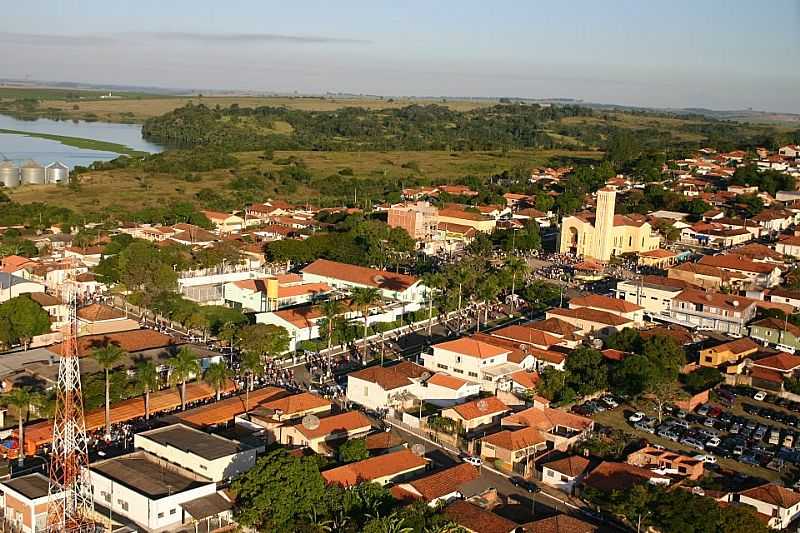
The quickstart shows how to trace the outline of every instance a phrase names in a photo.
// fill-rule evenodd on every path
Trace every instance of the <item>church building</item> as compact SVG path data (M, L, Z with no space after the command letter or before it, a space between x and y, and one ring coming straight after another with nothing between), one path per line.
M572 253L583 257L605 262L613 256L628 253L639 253L659 249L660 237L642 215L637 214L625 215L615 215L616 190L609 186L597 192L596 213L582 212L562 219L560 242L560 253Z

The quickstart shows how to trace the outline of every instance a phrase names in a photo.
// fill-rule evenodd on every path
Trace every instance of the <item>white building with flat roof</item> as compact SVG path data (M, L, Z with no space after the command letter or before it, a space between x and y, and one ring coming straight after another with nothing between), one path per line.
M254 467L258 452L264 450L263 446L259 448L246 446L239 442L215 435L181 424L180 423L139 433L134 435L134 447L148 452L155 456L217 482L228 480Z

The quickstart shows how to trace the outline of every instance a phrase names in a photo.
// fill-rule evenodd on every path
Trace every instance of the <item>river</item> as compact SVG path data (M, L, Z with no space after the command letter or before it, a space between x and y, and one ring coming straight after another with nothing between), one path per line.
M126 146L131 149L144 152L153 153L162 151L162 147L144 140L141 135L141 125L98 122L74 121L59 121L48 119L40 119L33 121L20 120L0 114L0 130L12 130L55 135L110 142ZM77 165L86 166L96 160L109 160L118 157L120 153L68 146L55 140L34 137L13 133L0 133L0 160L9 159L19 164L28 159L32 159L44 165L59 160L71 168Z

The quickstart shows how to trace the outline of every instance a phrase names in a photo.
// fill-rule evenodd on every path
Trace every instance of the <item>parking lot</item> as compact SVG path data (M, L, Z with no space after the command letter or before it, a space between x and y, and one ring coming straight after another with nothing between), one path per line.
M666 407L660 424L653 409L639 411L640 406L623 404L616 409L600 400L577 406L574 410L592 417L601 425L616 428L664 447L692 456L704 456L710 469L721 468L769 480L780 480L789 486L796 482L800 465L800 405L767 394L761 401L753 398L757 391L747 388L719 387L715 392L716 400L698 407L692 414L670 406Z

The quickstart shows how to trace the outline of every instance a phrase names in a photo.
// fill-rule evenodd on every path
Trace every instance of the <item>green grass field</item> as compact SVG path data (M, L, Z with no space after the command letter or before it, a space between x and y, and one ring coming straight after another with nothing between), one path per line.
M135 156L144 155L145 153L140 151L134 150L124 145L105 141L58 135L43 133L22 131L5 129L0 129L0 133L15 134L56 141L62 144L78 148L104 151Z
M352 168L356 177L383 177L387 180L401 180L413 172L401 166L415 160L420 170L414 174L445 182L471 174L481 175L513 168L518 165L535 166L544 164L556 157L574 157L598 160L602 154L598 152L584 152L560 150L531 150L502 153L478 152L319 152L311 151L275 152L273 161L260 159L261 152L236 153L242 163L239 172L277 170L283 167L273 162L292 155L303 160L314 177L326 177L346 167ZM204 188L221 189L235 176L230 170L217 170L196 174L202 179L198 182L188 182L177 176L166 174L152 174L134 169L119 169L110 171L94 171L82 175L80 191L54 185L26 185L5 192L14 201L20 203L41 202L87 212L94 212L104 209L118 209L133 210L148 206L160 206L175 201L194 201L194 194ZM290 201L303 202L314 197L310 190L299 190L293 194L280 196Z

